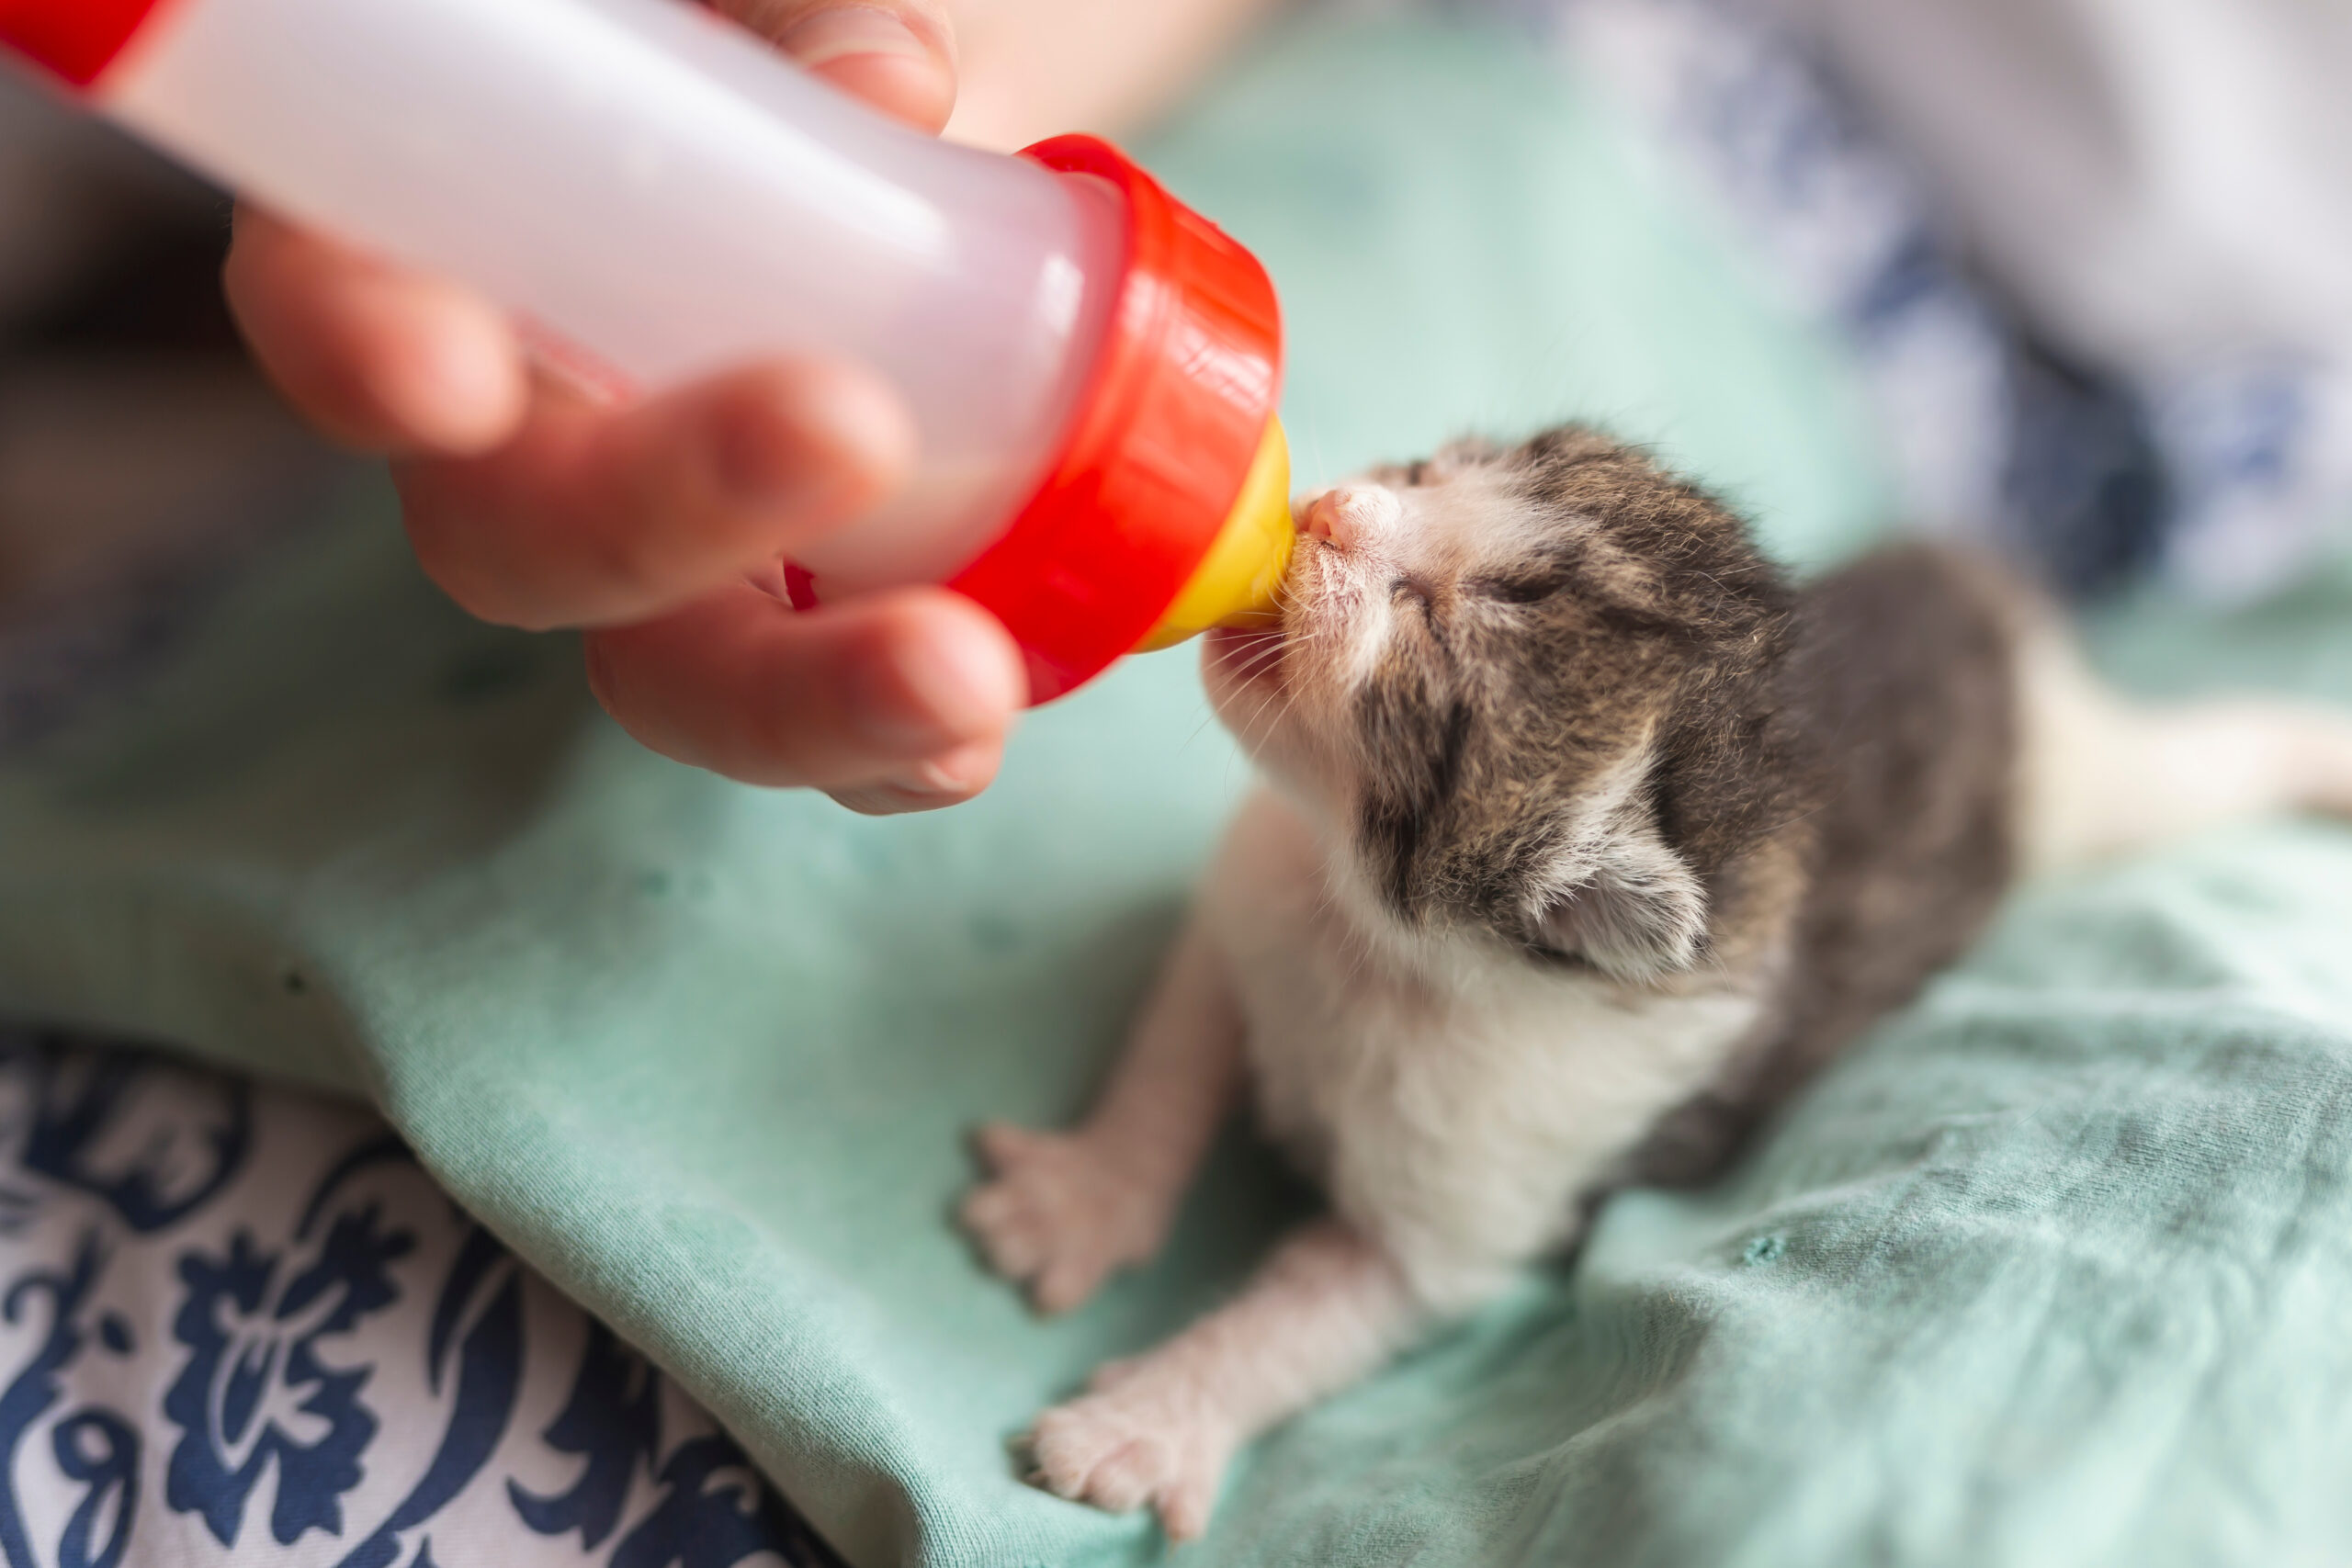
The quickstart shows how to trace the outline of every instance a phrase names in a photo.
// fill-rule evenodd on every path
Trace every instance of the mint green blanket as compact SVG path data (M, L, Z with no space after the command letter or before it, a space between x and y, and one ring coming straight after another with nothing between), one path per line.
M1311 1201L1238 1132L1219 1154L1167 1258L1068 1321L1037 1323L968 1258L946 1215L968 1172L960 1134L984 1115L1052 1122L1073 1113L1111 1051L1243 771L1203 711L1185 654L1144 660L1025 725L1001 785L976 806L926 818L862 821L813 798L736 788L639 752L583 703L572 645L472 626L421 584L375 492L243 581L156 679L0 770L0 1009L140 1032L262 1072L373 1096L447 1188L526 1257L676 1373L856 1565L1154 1562L1157 1532L1023 1489L1001 1445L1101 1358L1144 1345L1228 1291L1275 1228ZM2256 826L2022 898L1977 955L1821 1083L1739 1174L1706 1194L1617 1196L1581 1257L1397 1368L1273 1435L1238 1468L1211 1537L1181 1560L1225 1564L2312 1563L2352 1560L2352 833L2316 825ZM1792 559L1826 559L1870 535L1883 508L1849 374L1719 254L1559 79L1498 41L1387 24L1297 36L1269 51L1148 151L1174 185L1259 249L1284 287L1295 339L1288 415L1306 479L1477 426L1509 430L1569 413L1609 419L1739 496ZM2159 686L2245 682L2352 696L2352 574L2236 624L2143 606L2103 633L2115 666Z

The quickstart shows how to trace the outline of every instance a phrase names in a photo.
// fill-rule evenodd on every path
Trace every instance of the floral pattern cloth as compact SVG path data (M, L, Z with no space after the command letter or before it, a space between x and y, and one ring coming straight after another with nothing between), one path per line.
M221 1563L339 1568L455 1568L463 1563L661 1568L815 1568L836 1561L710 1419L632 1349L534 1275L444 1195L369 1112L130 1050L37 1032L0 1030L0 1568L158 1568Z

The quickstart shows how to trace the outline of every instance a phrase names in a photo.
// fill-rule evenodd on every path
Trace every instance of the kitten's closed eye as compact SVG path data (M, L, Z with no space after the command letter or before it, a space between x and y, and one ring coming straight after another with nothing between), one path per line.
M1524 604L1539 603L1551 597L1568 586L1570 579L1565 571L1549 571L1533 574L1476 580L1467 585L1470 592L1477 596L1500 603Z
M1434 615L1435 596L1430 586L1420 579L1408 575L1396 577L1390 584L1392 598L1413 601L1425 615Z
M1487 574L1471 580L1464 585L1467 593L1492 602L1515 604L1535 604L1576 587L1587 564L1580 552L1571 547L1555 546L1534 550L1521 559L1502 564Z

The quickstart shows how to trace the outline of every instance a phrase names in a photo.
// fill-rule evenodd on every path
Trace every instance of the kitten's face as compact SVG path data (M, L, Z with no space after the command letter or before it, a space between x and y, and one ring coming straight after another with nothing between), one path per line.
M1786 593L1733 515L1641 457L1592 433L1569 426L1510 449L1465 441L1410 468L1384 469L1297 504L1300 540L1280 634L1214 633L1204 661L1213 704L1261 767L1312 813L1346 836L1360 885L1386 917L1420 931L1462 930L1633 980L1689 965L1703 945L1710 859L1702 825L1677 820L1676 776L1702 712L1712 729L1740 721L1722 699L1776 654Z

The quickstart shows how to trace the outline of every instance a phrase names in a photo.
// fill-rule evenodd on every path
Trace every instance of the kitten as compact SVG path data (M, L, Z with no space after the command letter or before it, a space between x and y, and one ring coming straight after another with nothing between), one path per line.
M1152 1352L1101 1370L1085 1395L1044 1414L1030 1437L1039 1481L1061 1495L1120 1511L1151 1503L1174 1539L1201 1533L1229 1456L1254 1434L1368 1372L1434 1324L1477 1306L1531 1260L1572 1241L1595 1190L1630 1178L1697 1179L1716 1168L1757 1119L1971 941L2013 878L2274 807L2352 812L2352 727L2288 708L2240 704L2143 712L2096 687L2037 602L1981 565L1917 545L1883 551L1806 588L1791 587L1720 502L1594 431L1567 426L1508 450L1474 441L1307 500L1281 631L1214 634L1203 658L1212 702L1263 775L1238 816L1102 1102L1069 1134L985 1127L978 1146L992 1174L961 1211L989 1262L1049 1313L1079 1305L1111 1271L1155 1253L1206 1144L1248 1082L1263 1124L1329 1191L1332 1213L1283 1240L1239 1297Z

